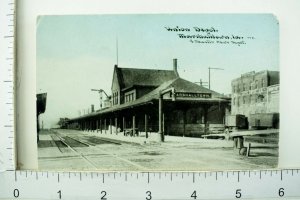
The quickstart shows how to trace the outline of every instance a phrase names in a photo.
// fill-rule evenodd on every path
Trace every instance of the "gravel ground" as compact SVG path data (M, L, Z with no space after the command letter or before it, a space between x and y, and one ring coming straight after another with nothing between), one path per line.
M277 167L278 159L278 148L276 144L269 144L251 143L251 149L249 157L239 155L238 150L233 149L233 141L207 139L166 136L166 141L163 143L157 141L157 134L150 134L150 138L146 140L142 133L140 137L127 137L120 135L101 134L96 132L88 132L69 130L43 130L40 135L41 140L38 146L39 158L39 169L44 170L90 170L113 171L192 171L215 170L234 170L238 169L242 170L253 169L268 169ZM58 142L59 138L63 138L66 145L62 145Z

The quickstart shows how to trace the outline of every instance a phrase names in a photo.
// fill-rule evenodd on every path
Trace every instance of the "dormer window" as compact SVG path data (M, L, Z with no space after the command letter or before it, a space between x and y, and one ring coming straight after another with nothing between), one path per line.
M134 89L133 91L127 92L125 94L125 103L133 101L136 99L136 92Z

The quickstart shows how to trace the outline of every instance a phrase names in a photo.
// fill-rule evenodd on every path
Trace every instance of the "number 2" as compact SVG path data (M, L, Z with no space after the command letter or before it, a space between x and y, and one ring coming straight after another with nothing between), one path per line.
M101 193L103 196L102 195L101 200L107 200L106 195L107 195L106 191L101 191Z

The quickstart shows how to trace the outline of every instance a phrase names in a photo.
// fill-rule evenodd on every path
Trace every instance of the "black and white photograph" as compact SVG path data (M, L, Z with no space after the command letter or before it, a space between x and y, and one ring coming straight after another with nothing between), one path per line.
M36 141L38 145L38 164L40 170L84 170L115 171L192 171L270 169L278 167L280 122L279 103L280 91L279 48L279 21L271 14L103 14L101 15L43 15L38 17L36 23Z

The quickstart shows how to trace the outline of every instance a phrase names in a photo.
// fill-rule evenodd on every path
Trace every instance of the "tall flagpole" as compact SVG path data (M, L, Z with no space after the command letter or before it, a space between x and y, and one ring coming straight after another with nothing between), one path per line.
M118 37L116 37L116 53L117 63L117 67L118 65Z

